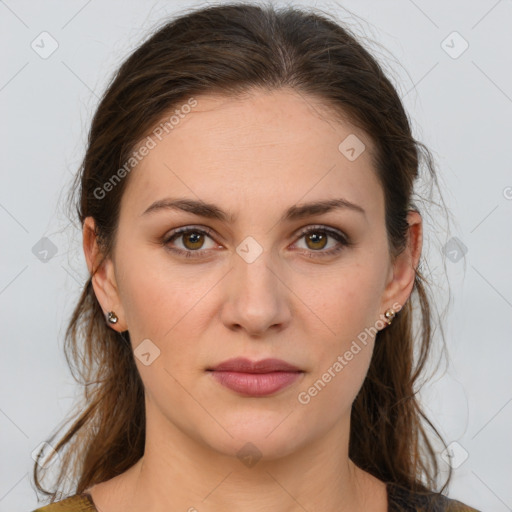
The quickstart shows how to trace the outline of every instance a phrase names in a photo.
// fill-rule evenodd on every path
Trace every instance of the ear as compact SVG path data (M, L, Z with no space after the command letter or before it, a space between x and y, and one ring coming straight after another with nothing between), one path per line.
M95 220L91 217L87 217L84 221L83 228L83 248L89 272L92 276L92 283L95 294L106 318L109 311L114 311L119 319L116 324L112 324L108 323L109 327L119 332L127 331L124 312L119 296L114 270L114 265L110 257L101 262L102 254L97 240Z
M423 238L422 219L418 211L410 210L407 216L407 221L409 225L407 244L403 251L399 254L391 265L389 276L382 298L381 305L381 311L383 312L390 308L397 312L403 307L412 292L416 275L415 271L418 265L421 254Z

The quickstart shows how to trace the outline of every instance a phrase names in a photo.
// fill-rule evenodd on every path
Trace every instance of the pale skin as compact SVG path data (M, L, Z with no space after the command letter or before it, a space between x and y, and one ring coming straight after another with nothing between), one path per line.
M115 250L94 275L92 286L104 312L115 311L120 321L110 327L120 332L128 330L134 350L146 338L160 349L160 354L148 367L135 358L144 385L147 423L145 454L130 470L88 490L100 512L177 511L221 512L235 507L240 511L327 512L387 511L386 485L354 465L348 456L351 405L364 380L372 354L374 338L306 405L297 398L317 381L366 327L382 326L383 313L394 305L404 305L411 294L422 245L422 222L418 212L409 212L409 237L406 249L392 261L386 235L383 191L371 163L372 142L364 132L329 116L317 101L284 89L270 93L259 91L240 99L204 95L197 97L198 105L131 172L122 201ZM237 356L258 360L272 356L296 365L304 372L297 382L269 397L245 397L214 382L206 368ZM169 197L210 202L237 217L229 223L177 210L163 209L142 215L152 202ZM291 221L279 220L288 207L340 197L363 208L364 213L345 207ZM188 226L212 231L200 240L180 235L166 245L201 255L187 258L166 250L163 240L173 229ZM354 243L335 254L320 256L341 243L329 235L325 245L300 233L311 228L318 236L324 227L345 234ZM100 259L90 216L83 229L84 251L90 272ZM353 162L338 150L339 143L354 133L367 147ZM250 235L264 251L250 264L235 250ZM246 466L236 454L249 441L263 456L253 467Z

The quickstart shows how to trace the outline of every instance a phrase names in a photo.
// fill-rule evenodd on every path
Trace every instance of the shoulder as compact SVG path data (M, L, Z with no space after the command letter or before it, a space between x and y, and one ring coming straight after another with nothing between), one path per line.
M31 512L97 512L97 511L92 500L88 494L77 494L59 501L34 510Z
M459 501L447 497L441 494L433 492L424 493L414 492L398 485L388 483L389 512L481 512Z

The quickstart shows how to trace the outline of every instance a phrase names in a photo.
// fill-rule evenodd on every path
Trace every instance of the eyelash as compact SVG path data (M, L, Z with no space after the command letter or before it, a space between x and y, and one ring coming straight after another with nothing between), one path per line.
M326 234L339 242L339 245L333 249L325 251L318 251L308 250L310 258L333 256L346 247L350 247L354 244L347 236L339 232L324 226L318 225L301 231L298 236L298 240L311 233L316 233L320 232ZM191 232L206 235L213 239L212 235L213 231L209 228L196 228L192 226L180 228L173 231L170 235L166 236L162 242L166 249L181 256L188 258L199 258L203 257L201 253L205 251L200 249L196 250L184 250L171 247L168 244L181 235Z

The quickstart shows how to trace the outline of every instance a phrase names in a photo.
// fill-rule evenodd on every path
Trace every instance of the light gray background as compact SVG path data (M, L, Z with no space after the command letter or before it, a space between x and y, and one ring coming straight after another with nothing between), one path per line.
M438 307L442 311L449 282L452 296L445 323L450 365L436 373L421 395L431 418L453 449L454 478L449 495L487 512L512 510L511 374L512 252L512 168L510 156L512 128L512 1L351 0L339 3L355 15L351 16L335 2L293 2L297 5L316 6L336 14L357 32L382 44L374 50L396 84L413 122L415 135L434 151L446 201L455 221L450 232L442 230L442 218L426 219L425 248L431 278L438 284ZM0 511L27 512L38 505L31 481L32 465L31 452L52 433L71 408L77 389L66 366L62 350L63 334L73 306L87 275L78 227L69 224L63 207L69 185L82 157L87 131L96 103L113 71L162 18L188 6L205 6L205 2L84 0L35 2L8 0L0 2L0 42L2 47L0 85L1 124L0 253L0 318L2 330L0 417L1 438ZM31 48L32 41L41 46L42 31L48 31L60 46L45 60ZM58 253L44 263L31 251L42 237L50 238ZM454 236L468 248L464 258L455 262L459 255L443 247Z

